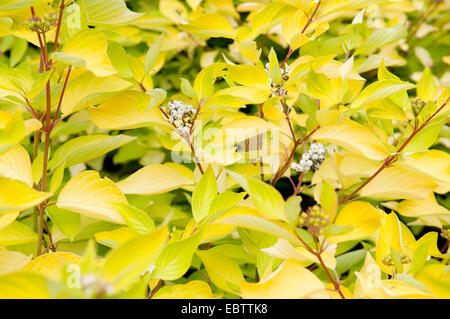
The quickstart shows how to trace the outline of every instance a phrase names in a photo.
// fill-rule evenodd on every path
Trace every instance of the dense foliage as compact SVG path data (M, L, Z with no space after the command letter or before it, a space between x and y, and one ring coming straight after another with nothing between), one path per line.
M450 229L450 166L448 117L450 113L450 2L441 0L129 0L19 0L1 0L0 5L0 298L450 298Z

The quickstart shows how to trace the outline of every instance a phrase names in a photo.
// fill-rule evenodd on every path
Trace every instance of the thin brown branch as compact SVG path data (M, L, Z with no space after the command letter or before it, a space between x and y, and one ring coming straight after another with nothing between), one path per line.
M51 131L54 127L56 123L60 110L65 92L68 81L70 74L72 66L69 66L68 69L64 84L63 83L63 87L58 104L57 109L52 122L50 125L49 130Z
M394 162L405 148L419 132L425 128L430 122L447 104L450 100L448 97L445 102L424 122L421 126L415 129L412 133L407 139L393 155L389 155L385 160L382 166L371 176L367 180L348 196L341 200L339 204L347 202L356 194L369 183L379 174L387 167Z
M59 15L56 30L55 36L54 43L52 50L52 52L55 52L58 44L58 42L60 31L62 21L63 13L63 12L65 8L65 1L63 0L61 0L61 2L59 10Z

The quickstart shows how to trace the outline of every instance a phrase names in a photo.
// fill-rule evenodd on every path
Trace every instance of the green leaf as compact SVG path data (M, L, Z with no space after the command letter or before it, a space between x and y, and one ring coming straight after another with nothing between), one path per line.
M391 254L394 264L395 267L399 273L402 273L403 271L403 264L401 261L401 257L400 253L396 251L392 246L391 249Z
M16 245L33 242L37 241L37 234L28 226L24 224L17 221L13 221L12 223L5 227L0 230L0 245L7 246L12 245Z
M54 225L66 236L72 238L80 231L81 218L80 214L65 209L59 208L56 206L48 206L47 209L47 213L51 220Z
M127 53L121 44L117 42L108 40L107 49L107 54L113 67L119 72L118 76L126 78L131 78L133 75L128 62L128 58Z
M400 24L402 25L398 25L374 31L364 42L364 43L357 48L354 54L357 55L362 53L367 54L373 53L375 49L383 47L385 45L399 40L406 36L407 34L406 28L404 24Z
M282 79L281 76L281 72L277 56L273 48L273 46L270 50L268 58L269 58L269 71L270 77L275 84L280 84Z
M180 87L183 94L196 100L198 100L197 94L192 86L188 80L184 78L180 78L181 82Z
M237 204L245 197L246 193L244 192L239 193L235 193L230 191L226 191L222 193L215 197L211 205L208 215L212 217L216 214L224 211L235 206Z
M15 66L21 61L25 54L28 46L28 42L26 40L18 38L15 42L13 48L11 49L10 56L10 67L14 67Z
M241 283L244 279L242 272L238 265L228 258L217 253L207 250L200 250L196 253L202 261L205 267L209 277L214 284L221 289L230 292L235 292L239 291Z
M62 182L64 176L65 162L64 162L56 168L52 176L50 186L50 192L55 193L59 188Z
M153 221L147 213L133 206L127 204L119 203L113 203L112 205L115 207L122 217L127 225L132 229L136 231L141 234L149 233L155 230L155 226Z
M239 215L231 215L217 221L214 223L221 224L227 224L256 230L270 234L278 237L283 238L297 244L300 244L300 241L292 233L278 225L274 223L264 219L260 217L249 215Z
M407 153L412 152L420 152L425 150L432 146L437 139L442 128L446 121L447 116L439 116L441 117L436 117L432 120L421 130L416 134L403 150L403 152Z
M350 106L352 109L356 109L362 106L367 103L382 99L390 96L396 93L411 89L416 86L410 83L397 80L390 80L383 80L377 81L371 84L364 89L355 99Z
M75 138L67 142L58 148L49 162L49 168L53 169L65 161L67 167L94 159L122 146L136 139L136 137L134 137L123 135L110 136L106 135L92 135L88 136L83 136Z
M409 285L413 287L421 290L426 292L430 292L432 290L426 286L418 280L408 275L403 273L400 273L395 275L395 280L398 280L404 282Z
M411 267L408 272L409 273L413 274L418 271L425 265L427 258L431 242L429 241L422 241L418 246L414 255L411 263Z
M407 92L406 91L402 91L391 95L387 98L399 106L403 109L410 109L410 103ZM384 64L384 59L383 59L378 70L378 80L400 80L399 77L395 76L395 75L388 71ZM403 117L405 117L404 114Z
M324 234L326 237L333 236L342 235L348 233L353 230L353 227L350 225L341 225L331 224L324 228Z
M309 72L308 71L308 76L306 82L308 93L313 96L319 99L332 98L331 93L334 91L329 80L325 74L321 73L317 73L311 68Z
M189 268L194 254L202 237L202 231L198 231L193 235L185 239L171 242L165 247L159 256L155 264L155 269L152 278L166 280L174 280L179 278L184 275Z
M129 10L123 0L104 0L100 1L92 0L82 0L82 9L86 12L89 24L111 25L115 26L120 25L126 25L135 20L141 17L145 13L137 13Z
M255 207L259 213L268 218L286 220L284 209L285 203L280 193L273 187L261 181L254 178L247 178L248 190L251 199Z
M148 108L151 108L156 107L162 104L166 98L167 96L167 92L164 90L159 88L155 88L157 89L154 89L146 91L146 94L151 96L151 98ZM139 111L145 111L139 108L138 108Z
M426 102L434 99L436 95L437 91L437 86L432 74L429 68L426 68L423 73L420 79L417 83L418 87L416 88L417 94L417 95L421 100Z
M106 258L102 272L102 277L113 284L117 290L122 290L127 288L138 280L143 272L150 266L162 248L167 239L168 233L167 226L164 226L151 233L138 236L127 241L115 249L109 252Z
M164 37L164 34L161 34L157 40L155 42L149 49L147 52L145 60L145 74L147 74L152 71L152 69L155 65L159 56L163 41Z
M313 99L308 96L304 94L300 94L296 102L296 103L303 112L303 113L307 114L311 116L315 116L314 115L318 109L317 105L313 100Z
M193 193L192 198L192 210L194 219L198 222L207 217L212 203L217 195L217 184L214 172L211 166L209 166L202 177L200 179Z
M215 78L224 74L223 71L226 65L225 63L215 63L210 65L205 68L196 76L193 87L199 100L201 100L208 97L214 93L214 86Z
M15 21L8 17L1 17L0 20L0 37L5 37L2 39L6 39L5 36L8 36L10 32L10 30L14 23L14 22Z
M334 220L334 218L336 214L338 206L338 199L333 187L327 182L323 182L322 187L320 199L320 203L322 208L325 213L329 216L330 220Z
M364 249L359 249L357 250L348 252L348 253L343 254L336 257L336 270L338 274L342 274L346 272L364 261L366 254L366 250Z
M38 154L38 155L34 160L32 164L32 174L33 180L35 184L38 184L42 176L43 165L44 153L42 152Z
M286 220L291 226L295 226L298 217L301 211L301 206L302 197L300 196L290 196L286 201L285 208L285 212Z
M22 0L14 1L8 0L10 1L4 1L4 4L3 1L0 7L0 12L3 11L8 11L21 9L29 7L37 4L43 2L43 0Z

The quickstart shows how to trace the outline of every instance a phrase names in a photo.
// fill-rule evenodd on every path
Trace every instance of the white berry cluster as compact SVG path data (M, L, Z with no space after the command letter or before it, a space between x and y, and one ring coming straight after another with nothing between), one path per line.
M168 103L169 111L168 117L168 121L175 126L179 133L186 136L189 135L193 122L193 115L195 114L195 110L191 104L185 104L181 101L175 100Z
M290 165L292 169L298 172L302 172L306 173L311 170L318 170L325 159L325 155L327 151L322 143L312 143L308 152L304 153L299 163L294 162Z
M266 72L269 76L269 78L271 86L274 90L274 94L278 96L284 96L288 95L286 90L283 86L285 81L289 80L289 75L291 71L290 67L286 64L285 63L284 68L280 68L281 75L282 77L282 81L279 85L275 84L271 78L270 77L270 64L266 62L265 69Z

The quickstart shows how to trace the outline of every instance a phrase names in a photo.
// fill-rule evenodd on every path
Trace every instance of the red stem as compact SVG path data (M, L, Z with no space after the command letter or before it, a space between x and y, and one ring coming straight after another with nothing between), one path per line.
M311 24L315 15L316 14L319 7L321 3L321 1L319 0L312 14L309 18L307 22L301 32L302 33L304 33L309 25Z
M54 43L53 47L52 52L55 52L57 47L59 36L61 25L63 14L63 13L65 6L65 2L66 1L62 0L60 6L59 15L56 30Z
M56 113L50 126L49 130L51 131L54 127L59 114L62 103L63 98L70 74L72 66L69 66L65 80L57 108Z
M341 200L339 204L347 202L364 187L370 182L387 167L398 158L399 155L404 149L419 132L428 125L431 120L446 106L450 99L448 97L445 102L424 122L421 126L413 131L413 132L397 151L394 155L389 155L385 160L382 166L371 176L367 180L348 196Z

